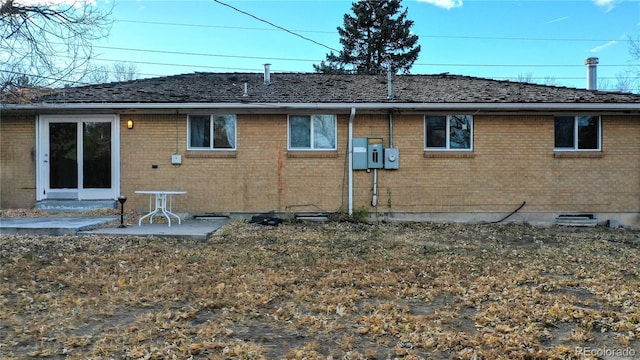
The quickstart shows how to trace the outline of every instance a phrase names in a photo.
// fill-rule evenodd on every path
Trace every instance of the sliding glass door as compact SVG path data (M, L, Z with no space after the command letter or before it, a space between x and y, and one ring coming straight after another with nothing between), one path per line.
M114 155L116 151L116 124L115 116L59 116L41 116L39 151L40 170L39 175L39 199L112 199L117 197L115 176L117 163Z

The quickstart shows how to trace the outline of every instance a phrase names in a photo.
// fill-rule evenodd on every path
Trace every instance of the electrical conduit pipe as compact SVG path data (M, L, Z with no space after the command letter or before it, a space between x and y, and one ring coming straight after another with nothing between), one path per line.
M373 169L374 174L373 183L373 194L371 204L371 206L376 207L377 205L378 194L377 193L377 169Z
M353 123L356 112L356 108L352 106L351 110L348 123L348 180L348 214L349 216L353 215L353 189L354 185L353 172L353 158L352 160L353 152L353 143L352 145L353 137Z

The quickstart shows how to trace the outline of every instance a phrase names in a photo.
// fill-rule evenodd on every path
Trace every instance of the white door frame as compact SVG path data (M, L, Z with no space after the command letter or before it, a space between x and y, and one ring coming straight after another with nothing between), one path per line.
M120 120L118 115L110 114L104 115L38 115L37 119L36 134L36 201L54 198L59 198L83 200L94 200L117 199L120 189ZM79 164L78 178L78 189L57 189L53 192L58 196L50 196L49 179L49 165L48 161L49 151L49 123L54 122L63 122L76 123L80 124L85 121L104 122L111 122L111 188L107 189L82 189L82 164ZM81 131L78 136L81 140L78 144L78 159L81 159L82 154L81 137Z

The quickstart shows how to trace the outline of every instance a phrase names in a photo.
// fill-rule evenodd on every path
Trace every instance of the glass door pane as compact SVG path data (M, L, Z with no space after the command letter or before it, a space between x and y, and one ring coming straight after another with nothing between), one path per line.
M49 125L49 147L50 151L49 164L49 187L52 189L76 189L78 185L77 139L77 123L59 123L51 122Z
M107 122L83 122L83 189L96 188L107 189L112 187L111 180L111 123Z

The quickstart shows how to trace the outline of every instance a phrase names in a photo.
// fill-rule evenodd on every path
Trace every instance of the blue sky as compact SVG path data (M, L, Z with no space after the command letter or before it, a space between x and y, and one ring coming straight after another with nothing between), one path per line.
M502 79L531 77L534 82L551 81L558 85L582 88L586 86L585 57L599 57L598 77L600 84L615 83L617 75L626 73L633 69L627 39L640 37L640 1L606 0L539 1L473 0L404 0L402 4L408 8L408 17L415 22L413 32L418 35L422 51L410 73L419 74L448 73ZM109 38L99 42L97 63L130 62L135 64L141 77L147 77L207 71L218 72L261 72L265 63L270 63L273 72L313 72L313 63L319 63L331 49L341 49L336 27L343 25L343 15L351 12L351 1L278 0L274 1L220 0L231 6L294 32L300 36L283 31L213 0L186 1L144 0L98 2L98 6L113 6L114 23Z

